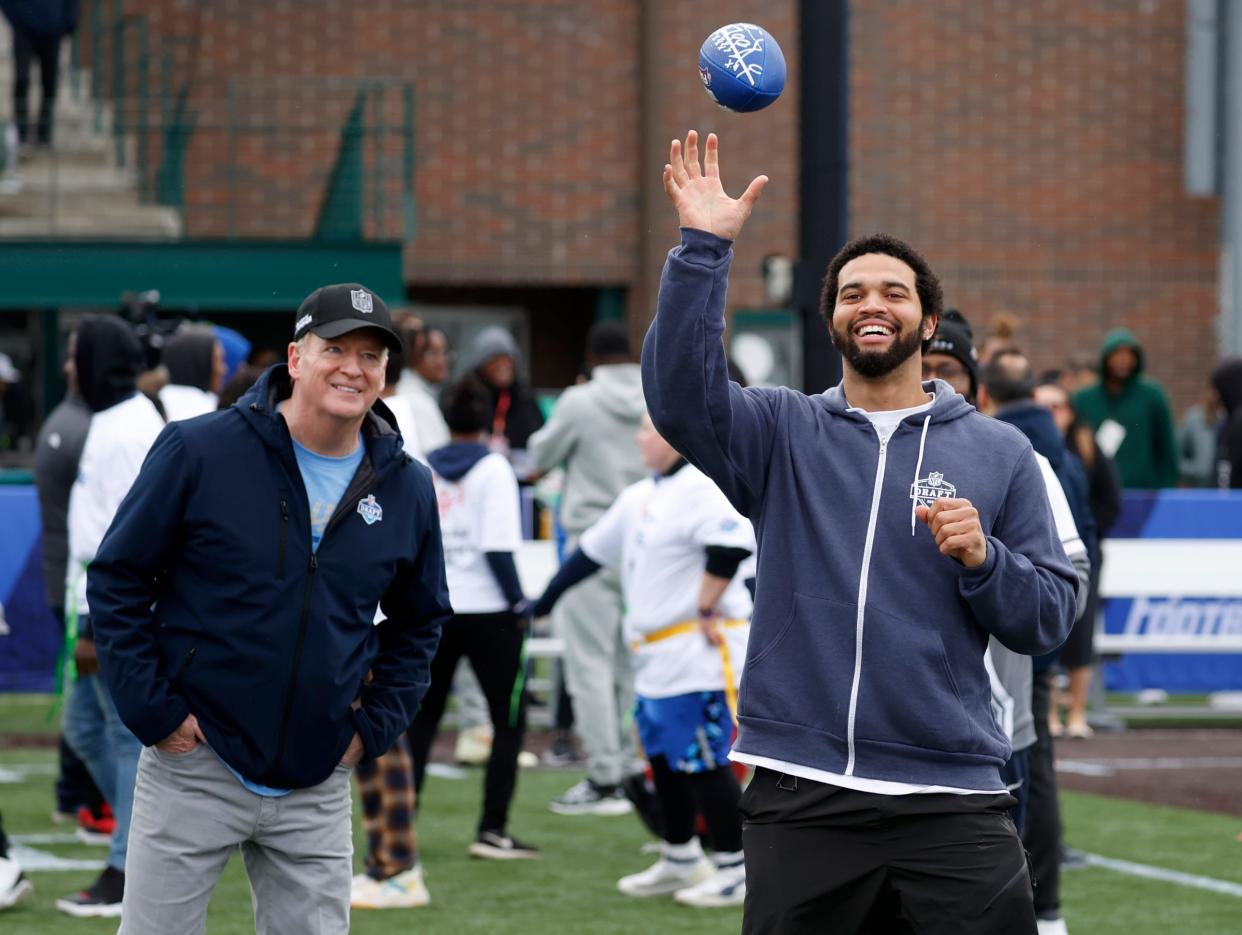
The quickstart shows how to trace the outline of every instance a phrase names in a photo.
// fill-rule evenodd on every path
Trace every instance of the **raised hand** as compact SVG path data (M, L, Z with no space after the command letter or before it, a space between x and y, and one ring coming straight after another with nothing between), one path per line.
M916 507L917 518L927 524L941 553L959 561L967 568L974 568L983 564L987 557L987 541L982 530L977 510L969 500L960 498L937 499L930 508L921 504Z
M683 150L681 141L673 139L670 149L670 162L664 167L663 180L665 190L678 212L680 226L704 230L726 239L736 239L769 178L765 174L755 178L739 198L733 199L726 194L720 180L718 157L718 140L714 133L708 135L703 160L700 168L697 131L690 130Z

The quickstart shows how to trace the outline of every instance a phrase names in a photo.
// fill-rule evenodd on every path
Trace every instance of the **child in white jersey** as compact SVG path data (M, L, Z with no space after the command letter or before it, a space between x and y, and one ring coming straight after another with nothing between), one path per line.
M620 879L618 889L630 896L674 895L679 902L694 906L742 905L746 893L741 841L740 789L727 761L734 726L732 713L749 631L751 597L737 570L755 548L752 526L732 508L714 484L673 450L644 416L637 438L646 466L657 474L625 489L603 517L583 533L578 551L564 564L535 606L536 617L546 615L563 592L605 565L619 569L626 608L625 633L634 651L637 726L651 769L663 819L662 857L650 869ZM697 814L703 815L716 862L709 862L693 832Z
M454 615L445 626L431 668L431 685L409 732L416 792L421 793L432 742L444 711L455 670L462 656L469 660L485 696L493 728L493 741L485 772L484 803L476 837L467 850L474 857L503 860L539 858L538 849L511 836L505 828L516 785L517 764L525 729L523 650L529 604L522 593L513 556L521 541L519 492L514 472L504 456L490 452L485 443L488 393L476 377L468 376L446 389L440 402L450 431L450 443L427 454L437 494L448 587Z

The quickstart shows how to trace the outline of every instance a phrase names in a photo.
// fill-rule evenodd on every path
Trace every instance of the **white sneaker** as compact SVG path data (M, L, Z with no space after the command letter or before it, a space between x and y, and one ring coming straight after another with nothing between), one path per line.
M706 879L692 886L675 892L674 899L679 903L698 908L710 908L740 906L744 904L746 888L745 866L733 866L727 868L717 869Z
M1051 920L1041 919L1037 919L1037 927L1038 935L1068 935L1067 927L1063 917Z
M414 908L428 905L430 901L429 892L425 884L421 864L381 882L365 874L354 876L351 887L351 909L379 909Z
M696 857L685 860L676 860L663 856L648 869L622 878L617 883L617 888L624 895L641 898L670 895L693 886L712 876L715 869L711 861L701 854Z
M8 858L0 858L0 909L6 909L14 905L33 891L33 884L24 874L16 861Z
M460 764L478 766L485 765L490 757L493 743L493 732L490 724L465 728L459 732L454 753L455 760Z

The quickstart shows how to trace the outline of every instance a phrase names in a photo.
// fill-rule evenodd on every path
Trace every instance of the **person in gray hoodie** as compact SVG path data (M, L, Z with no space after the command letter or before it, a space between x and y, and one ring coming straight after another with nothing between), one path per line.
M938 280L922 256L898 239L881 234L848 243L829 265L820 306L843 361L843 383L813 397L786 388L742 389L728 380L722 336L731 248L767 180L760 175L736 201L722 190L716 137L709 136L702 168L694 133L672 144L663 184L679 215L683 242L670 252L642 356L643 387L655 427L754 522L759 546L756 601L739 702L739 731L731 758L757 767L742 803L748 887L743 933L892 931L901 924L921 933L1037 933L1032 890L1024 852L1005 810L1014 803L999 777L1011 745L992 714L984 654L990 634L1017 653L1040 654L1059 646L1073 621L1077 576L1062 550L1031 444L1015 428L981 415L944 382L921 380L921 349L934 333L943 302Z
M572 552L581 533L602 517L622 490L646 476L641 455L634 438L646 409L638 364L633 361L626 325L613 320L594 324L587 337L588 382L564 390L549 421L530 437L529 450L536 471L541 473L563 464L566 473L559 520L569 536L565 554ZM576 723L587 756L587 777L549 805L558 814L625 814L632 809L620 786L635 756L633 734L621 723L634 702L629 648L622 637L622 601L619 575L606 570L572 589L557 606L553 618L553 630L565 640L564 672Z

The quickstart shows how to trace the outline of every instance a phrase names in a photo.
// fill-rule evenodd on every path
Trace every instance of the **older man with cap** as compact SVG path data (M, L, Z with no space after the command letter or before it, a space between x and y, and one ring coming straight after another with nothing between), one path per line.
M348 930L352 854L350 773L355 763L382 755L411 721L429 682L429 668L449 606L435 496L429 471L404 454L388 411L378 400L389 350L400 346L383 302L363 285L323 286L299 307L286 363L271 367L231 409L166 426L90 566L88 585L100 661L122 718L144 744L137 777L121 933L202 933L210 894L233 849L240 846L252 889L257 933L337 933ZM373 626L377 604L386 619Z

